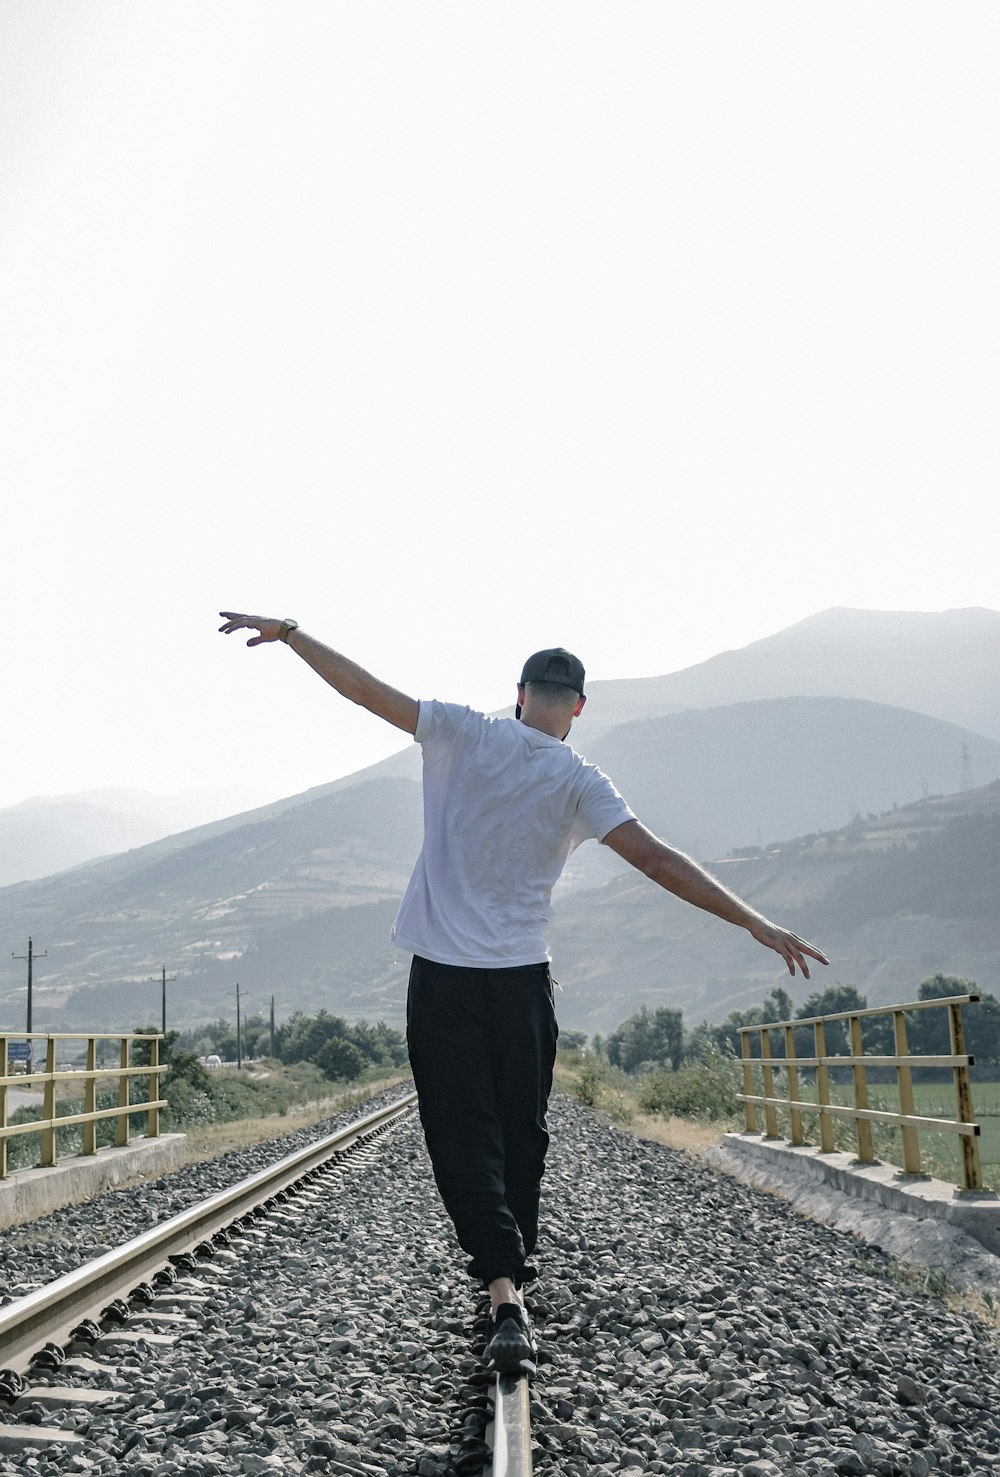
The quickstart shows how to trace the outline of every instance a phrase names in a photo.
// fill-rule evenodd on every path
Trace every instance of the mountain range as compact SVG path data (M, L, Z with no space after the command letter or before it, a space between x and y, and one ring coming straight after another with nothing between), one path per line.
M262 793L233 788L224 790L190 789L166 797L135 789L107 788L73 794L33 797L0 810L0 886L43 877L103 855L117 854L259 803Z
M689 1020L716 1019L783 982L801 995L819 983L857 983L873 1004L915 995L920 979L939 970L989 979L1000 964L1000 930L989 907L970 917L962 902L1000 853L1000 613L977 609L930 615L833 609L749 646L667 676L593 683L570 742L611 775L642 819L666 839L708 863L734 889L829 952L832 965L810 984L789 981L779 961L743 934L666 896L602 847L586 846L577 852L557 890L552 942L563 1024L593 1031L611 1029L641 1004L679 1004ZM35 1028L114 1029L158 1018L160 967L171 973L170 1010L176 1023L233 1016L236 980L249 1010L274 997L279 1017L301 1008L401 1023L408 959L395 956L388 931L422 834L419 753L416 745L377 765L304 793L50 876L0 889L0 929L18 955L30 934L45 957L36 967ZM25 990L16 965L0 974L0 1025L21 1020ZM935 844L955 872L956 856L979 868L956 894L933 884ZM953 827L979 826L958 845Z

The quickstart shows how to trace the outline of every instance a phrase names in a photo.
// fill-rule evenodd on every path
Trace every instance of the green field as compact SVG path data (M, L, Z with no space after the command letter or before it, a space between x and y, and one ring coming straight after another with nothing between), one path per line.
M1000 1193L1000 1081L972 1081L972 1094L976 1120L980 1124L979 1151L984 1187ZM959 1138L956 1133L919 1131L922 1171L957 1184L961 1180ZM913 1083L916 1115L957 1120L955 1088L946 1081ZM872 1123L875 1153L883 1163L901 1165L902 1154L899 1130L889 1125ZM895 1083L868 1083L868 1107L879 1110L898 1111L900 1098ZM834 1132L839 1149L857 1152L852 1119L834 1119ZM830 1084L830 1102L842 1106L853 1106L853 1092L850 1083ZM802 1121L808 1141L818 1142L818 1115L806 1113ZM816 1102L815 1082L800 1079L799 1094L802 1100ZM775 1096L786 1096L786 1085L780 1069L774 1069ZM779 1131L787 1134L789 1127L787 1112L778 1108ZM763 1131L763 1109L758 1106L758 1125ZM761 1091L758 1073L756 1090Z

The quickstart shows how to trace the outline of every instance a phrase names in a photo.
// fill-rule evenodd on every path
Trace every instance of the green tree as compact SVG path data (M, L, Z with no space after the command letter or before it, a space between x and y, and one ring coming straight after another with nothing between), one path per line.
M149 1064L151 1059L151 1042L143 1040L130 1043L130 1066L144 1066ZM158 1043L158 1062L162 1064L170 1062L180 1036L179 1031L171 1030ZM155 1025L138 1026L135 1031L140 1035L156 1036L160 1034L159 1027Z
M282 1041L280 1049L281 1060L290 1063L302 1061L318 1063L320 1053L330 1037L348 1041L349 1037L347 1022L341 1018L332 1016L326 1010L320 1010L316 1016L308 1017L301 1013L294 1014L289 1023L289 1031Z
M989 1069L994 1077L1000 1064L1000 1000L988 993L982 993L980 1005L969 1007L968 1034L967 1038L978 1068Z
M185 1032L183 1040L185 1049L197 1050L201 1055L217 1054L224 1061L235 1061L237 1056L236 1036L234 1023L224 1018L219 1018L194 1032Z
M762 1021L776 1021L780 1022L792 1020L794 1013L794 1007L792 999L788 991L782 986L776 986L764 998L761 1009Z
M581 1051L585 1049L587 1038L587 1033L577 1030L561 1030L558 1039L558 1050L563 1051Z
M751 1007L746 1010L736 1010L729 1013L723 1022L712 1025L704 1023L693 1033L687 1055L696 1056L702 1048L702 1042L707 1040L716 1050L727 1056L742 1057L741 1027L760 1025L766 1020L777 1019L774 1015L764 1013L762 1007Z
M975 981L938 972L920 983L917 998L922 1001L972 994L980 994L980 1002L961 1007L968 1051L975 1056L977 1068L996 1068L1000 1060L1000 1002L990 993L980 991ZM913 1053L928 1055L949 1055L951 1051L949 1012L945 1008L910 1012L907 1023L908 1046Z
M626 1072L634 1072L645 1065L675 1068L679 1065L683 1052L683 1019L681 1010L661 1006L652 1012L645 1006L620 1025L607 1039L607 1056L610 1063Z
M366 1064L364 1057L356 1045L345 1037L330 1034L314 1059L317 1066L332 1080L354 1081L363 1073Z
M907 1034L909 1047L912 1052L923 1055L950 1055L951 1043L947 1008L913 1011L907 1018ZM917 994L918 1001L928 1001L978 992L974 981L940 972L920 982ZM970 1006L963 1009L963 1018L968 1023Z
M837 983L819 991L813 992L801 1005L796 1015L801 1019L860 1011L867 1008L867 1000L854 986ZM850 1055L849 1021L845 1020L830 1021L825 1027L826 1052L832 1055ZM796 1051L798 1055L811 1055L814 1038L811 1028L796 1032ZM868 1043L874 1048L876 1044L881 1048L888 1045L882 1034L877 1042L873 1037Z
M353 1080L368 1066L389 1067L405 1064L407 1057L405 1041L402 1034L380 1021L373 1025L363 1020L350 1024L322 1009L313 1017L297 1012L276 1032L276 1048L279 1058L286 1063L313 1062L331 1076Z
M813 992L802 1004L797 1013L798 1018L802 1018L863 1010L867 1008L867 1000L854 986L837 983L819 991Z
M260 1013L256 1013L242 1020L243 1053L248 1058L256 1058L270 1055L270 1023Z
M366 1063L379 1066L400 1066L407 1060L405 1042L401 1034L380 1021L373 1025L362 1019L349 1028L348 1037L360 1052Z
M209 1074L202 1065L196 1053L189 1051L175 1050L170 1060L170 1069L164 1080L165 1094L169 1100L171 1086L180 1081L188 1082L194 1089L206 1089L209 1084Z

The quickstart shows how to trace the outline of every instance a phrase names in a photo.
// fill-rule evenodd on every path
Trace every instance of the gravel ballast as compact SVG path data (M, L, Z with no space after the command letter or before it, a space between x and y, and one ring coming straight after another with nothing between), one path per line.
M884 1254L854 1237L802 1217L790 1205L661 1145L635 1139L568 1098L556 1097L551 1114L553 1141L544 1191L539 1280L528 1291L542 1354L531 1400L536 1473L670 1473L674 1477L777 1477L1000 1472L1000 1345L995 1332L900 1283ZM319 1472L435 1477L481 1471L486 1394L481 1364L482 1307L435 1191L417 1120L412 1117L342 1168L324 1190L279 1205L252 1231L197 1269L195 1290L206 1297L201 1324L165 1349L130 1348L118 1360L116 1403L67 1417L88 1440L82 1449L21 1453L7 1470L36 1474L249 1474ZM4 1237L0 1275L8 1294L20 1293L292 1150L294 1141L258 1147L48 1217Z

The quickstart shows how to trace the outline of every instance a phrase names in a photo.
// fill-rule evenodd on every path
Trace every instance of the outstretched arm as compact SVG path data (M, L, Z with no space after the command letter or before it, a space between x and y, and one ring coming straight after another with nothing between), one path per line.
M411 735L415 732L419 706L417 701L376 678L352 661L317 640L298 627L288 632L287 643L309 666L341 695ZM259 633L246 643L251 647L279 640L283 622L279 619L229 612L219 612L226 623L219 630L227 635L242 629L253 629Z
M829 961L822 953L796 935L775 925L732 893L689 857L665 844L636 819L616 827L602 841L654 882L682 899L730 923L746 928L759 943L774 950L785 960L790 974L794 975L798 966L805 978L810 978L806 955L826 965Z

